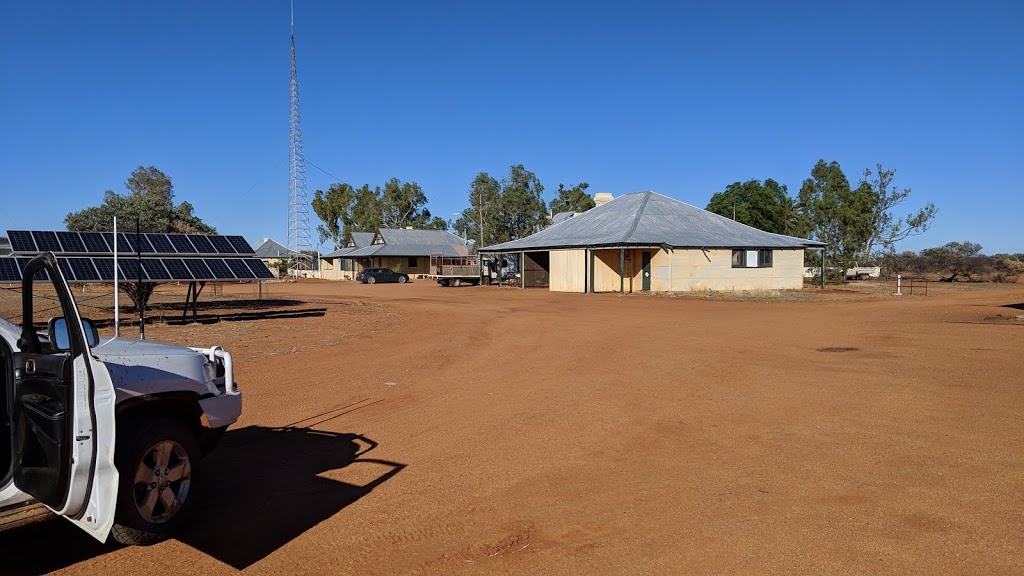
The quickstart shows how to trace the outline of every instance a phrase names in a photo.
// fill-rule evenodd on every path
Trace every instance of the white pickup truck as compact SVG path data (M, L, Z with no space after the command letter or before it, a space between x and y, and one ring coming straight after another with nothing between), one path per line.
M23 270L21 326L0 318L0 449L0 531L62 515L102 542L110 535L124 544L150 544L172 533L194 508L196 482L203 482L200 459L241 415L241 393L235 388L230 354L217 347L198 349L120 338L101 341L93 322L82 318L71 292L52 253L35 257ZM62 315L50 317L44 334L33 322L33 306L53 305L54 292ZM49 282L45 289L34 275L48 272ZM38 290L45 300L33 296Z

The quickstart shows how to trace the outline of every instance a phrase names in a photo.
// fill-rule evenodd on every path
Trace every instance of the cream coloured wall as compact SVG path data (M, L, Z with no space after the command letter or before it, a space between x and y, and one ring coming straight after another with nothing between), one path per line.
M550 250L549 290L560 292L577 292L581 293L586 291L586 284L588 280L586 272L586 249L572 249L570 250Z
M671 252L661 249L631 249L626 251L624 291L637 293L643 289L642 253L646 251L651 252L651 291L662 292L672 291L801 289L803 285L804 253L802 249L773 250L773 265L769 268L732 268L732 249L678 249ZM594 250L594 292L616 292L620 290L619 269L619 249Z
M668 253L660 250L652 262L652 291L749 290L799 289L803 286L804 251L800 249L773 250L773 266L769 268L732 268L732 249L716 249L703 251L698 249L681 249Z

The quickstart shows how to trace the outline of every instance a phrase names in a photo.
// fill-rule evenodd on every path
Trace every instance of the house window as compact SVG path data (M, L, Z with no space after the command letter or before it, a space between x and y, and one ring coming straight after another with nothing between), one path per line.
M771 268L773 265L773 251L769 249L763 249L761 250L733 250L732 255L732 268Z
M418 259L415 257L409 257L408 260L408 268L416 268L418 265Z

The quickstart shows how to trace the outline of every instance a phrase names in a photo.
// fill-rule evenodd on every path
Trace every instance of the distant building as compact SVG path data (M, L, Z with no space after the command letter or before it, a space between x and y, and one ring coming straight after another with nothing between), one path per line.
M468 255L469 251L463 239L447 231L441 230L419 230L406 228L402 229L380 229L375 233L355 232L346 247L322 256L320 262L322 278L331 279L353 279L358 272L369 267L385 267L411 275L436 273L431 267L431 256L456 257Z
M602 292L787 289L802 288L804 275L804 249L824 246L820 242L762 231L656 193L648 191L627 194L613 200L607 193L597 194L595 208L562 220L528 237L482 248L481 253L515 258L521 261L525 285L565 292Z
M12 250L10 242L8 238L0 235L0 256L3 256L11 254Z

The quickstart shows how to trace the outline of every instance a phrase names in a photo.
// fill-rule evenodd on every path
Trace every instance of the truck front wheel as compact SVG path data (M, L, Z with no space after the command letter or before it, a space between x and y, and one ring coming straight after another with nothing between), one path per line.
M194 508L195 482L199 475L201 452L196 435L185 423L175 419L161 418L144 424L126 439L129 444L118 450L116 464L120 475L117 499L117 512L111 534L119 543L131 545L149 545L163 539L178 527Z

